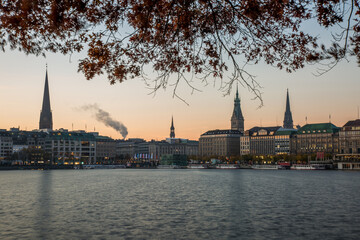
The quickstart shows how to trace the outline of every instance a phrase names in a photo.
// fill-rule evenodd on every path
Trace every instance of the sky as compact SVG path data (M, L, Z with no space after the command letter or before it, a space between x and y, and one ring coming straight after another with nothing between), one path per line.
M220 84L211 79L206 87L201 83L194 83L201 91L192 93L191 89L184 84L180 85L177 93L187 101L188 105L173 96L172 87L161 89L154 96L151 91L141 79L134 79L113 85L109 84L106 75L98 76L89 81L77 71L79 58L85 57L85 53L75 54L71 57L58 54L47 54L47 58L27 55L21 52L8 50L0 53L0 129L8 129L19 126L21 130L32 130L38 128L43 95L46 65L48 66L49 87L54 129L60 129L96 131L103 135L118 139L122 138L121 134L97 121L92 111L80 110L83 105L95 104L110 114L112 118L123 123L128 129L128 138L139 138L161 140L169 137L172 115L174 119L176 137L198 140L201 134L209 130L230 128L230 119L232 114L236 87L234 86L230 95L225 95L219 90ZM308 123L322 123L330 121L341 128L347 121L357 119L360 102L360 70L354 58L349 58L349 61L342 61L331 71L321 76L314 76L320 65L308 65L304 68L290 74L265 64L249 65L247 70L254 75L262 87L264 106L259 108L260 103L251 92L239 85L242 112L245 119L245 130L256 126L278 126L283 124L286 100L286 89L289 89L290 103L294 124L304 126L306 116Z

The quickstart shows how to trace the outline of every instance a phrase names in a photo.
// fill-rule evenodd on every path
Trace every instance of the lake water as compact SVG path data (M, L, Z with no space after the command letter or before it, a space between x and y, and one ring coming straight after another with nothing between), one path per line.
M37 171L0 171L0 239L360 239L360 172L330 171L287 171L265 170L169 170L116 169L112 170L59 170Z

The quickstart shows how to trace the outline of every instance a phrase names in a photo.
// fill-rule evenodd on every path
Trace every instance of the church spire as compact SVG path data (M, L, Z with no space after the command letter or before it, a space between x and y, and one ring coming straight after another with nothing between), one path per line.
M292 129L293 127L293 123L292 114L290 108L289 92L287 88L286 108L284 119L283 126L283 127L288 129Z
M170 138L175 138L175 130L173 121L173 117L172 115L172 119L170 131Z
M53 129L52 114L50 104L49 87L48 82L48 78L47 65L46 67L46 71L45 82L44 91L42 108L40 116L39 129Z
M287 88L287 92L286 107L286 111L289 112L290 112L290 106L289 93Z
M240 103L240 100L238 90L238 85L237 87L236 96L234 100L234 108L233 113L231 119L231 129L233 130L237 130L241 132L244 132L244 118L242 114Z

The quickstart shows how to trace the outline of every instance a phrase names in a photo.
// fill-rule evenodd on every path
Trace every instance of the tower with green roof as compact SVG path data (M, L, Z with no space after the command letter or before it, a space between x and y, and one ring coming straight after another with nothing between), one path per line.
M241 132L242 134L244 131L244 118L242 114L239 96L238 89L237 87L236 96L234 100L234 108L233 113L231 119L231 130L237 130Z

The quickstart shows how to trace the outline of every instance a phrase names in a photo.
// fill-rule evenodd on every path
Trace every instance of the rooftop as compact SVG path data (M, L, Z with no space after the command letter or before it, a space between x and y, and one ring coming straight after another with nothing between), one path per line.
M340 128L331 123L319 123L315 124L307 124L302 127L298 130L297 134L310 134L327 133L334 133L339 131L340 129Z
M215 129L217 130L212 130L208 131L201 135L201 136L214 135L232 134L236 134L240 135L241 133L240 131L236 130L223 130Z
M356 120L349 121L342 127L351 127L360 126L360 119L356 119Z
M252 136L264 136L273 135L282 127L278 126L274 126L276 127L254 127L248 130L249 135Z
M55 140L55 139L74 140L91 140L95 141L95 137L94 135L90 133L76 132L71 132L53 131L55 132L50 132L49 135L50 138Z
M10 133L4 131L0 131L0 136L6 137L10 137L11 136Z
M289 129L282 128L278 129L275 133L275 135L290 135L294 134L299 130L295 129Z

